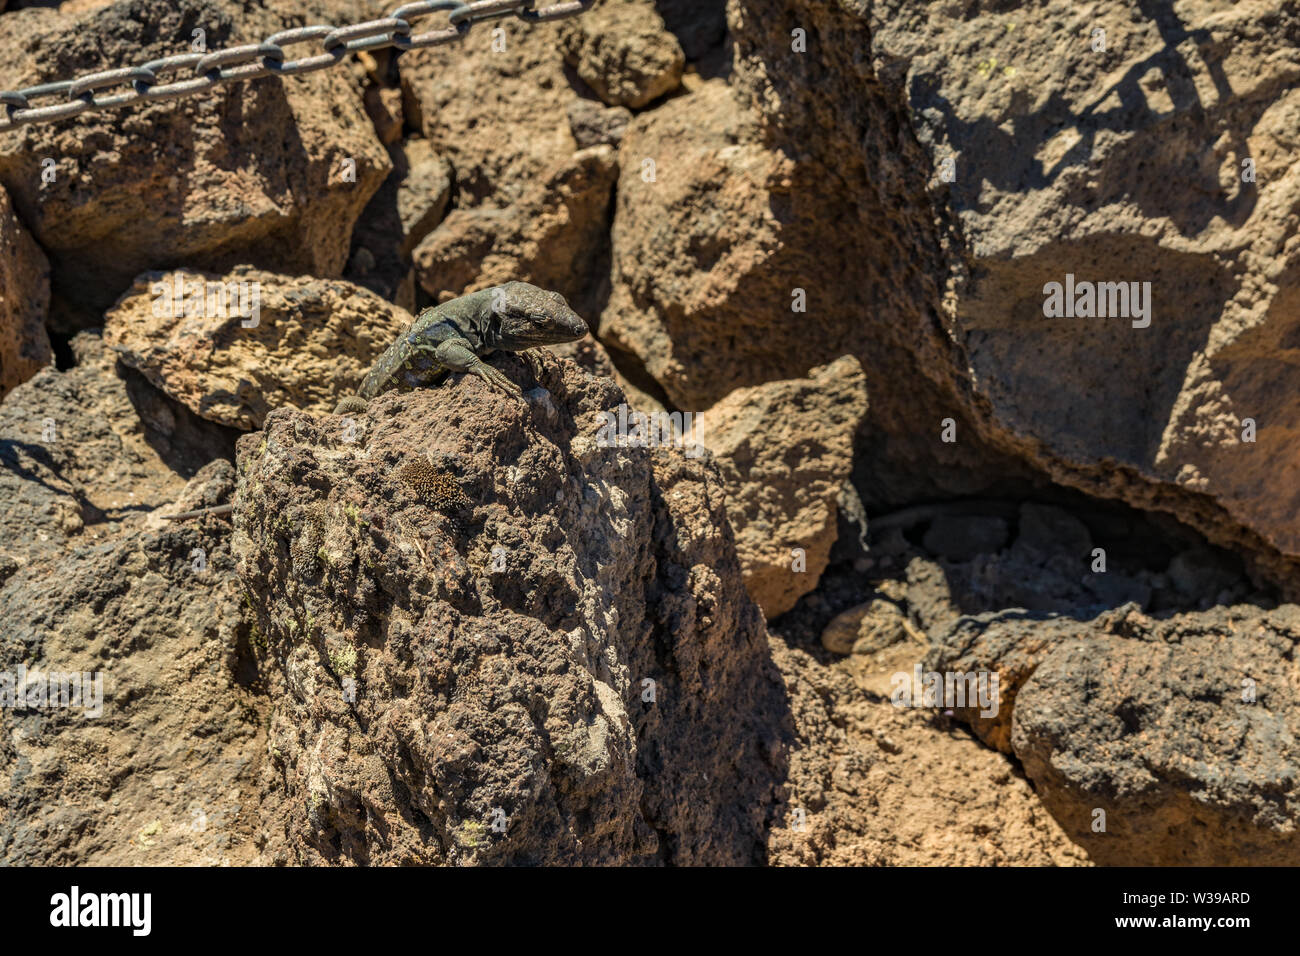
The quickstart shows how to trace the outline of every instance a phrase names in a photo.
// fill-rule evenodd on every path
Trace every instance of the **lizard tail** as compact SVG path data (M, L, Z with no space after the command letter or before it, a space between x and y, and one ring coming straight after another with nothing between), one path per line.
M354 395L345 397L339 402L334 411L333 415L344 415L360 413L365 411L368 405L367 401L359 396Z

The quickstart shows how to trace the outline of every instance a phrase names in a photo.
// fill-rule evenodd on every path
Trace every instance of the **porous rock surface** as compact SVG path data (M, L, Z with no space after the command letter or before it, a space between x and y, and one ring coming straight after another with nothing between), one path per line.
M0 397L53 361L53 354L44 323L49 304L49 266L44 254L18 220L6 192L0 187Z
M414 250L413 259L420 286L440 301L506 281L518 280L568 293L577 308L583 308L590 295L575 283L575 278L591 274L605 237L606 214L617 173L615 151L610 145L599 144L573 153L527 186L515 201L504 207L487 204L455 208Z
M982 745L931 711L893 708L870 679L853 667L861 658L834 664L822 661L774 636L770 643L788 690L797 734L784 791L787 797L769 838L769 863L780 866L1082 866L1088 858L1050 813L1011 759Z
M48 368L11 392L0 405L0 611L8 623L0 647L0 674L14 679L26 669L28 707L0 707L0 858L10 865L213 865L250 863L259 858L253 797L265 746L259 698L252 691L247 632L229 548L229 526L213 519L176 525L157 520L155 514L228 500L235 474L228 460L234 436L176 405L122 365L97 336L82 332L72 343L77 366L64 372ZM53 674L83 673L101 677L102 711L49 707L32 692Z
M617 173L613 152L606 144L579 150L568 125L567 110L579 97L565 75L560 23L526 25L505 19L495 26L505 38L504 50L495 44L494 30L478 28L462 44L411 51L402 57L401 83L407 119L454 169L456 186L450 214L414 253L421 286L438 301L509 279L519 279L553 287L584 313L591 295L589 285L599 274L607 229L606 212Z
M391 166L361 103L337 68L299 77L222 85L206 94L91 113L54 123L27 125L0 138L0 181L50 260L59 296L55 319L62 329L87 328L145 270L179 266L222 271L244 261L291 274L339 275L346 261L351 227ZM249 5L228 0L183 0L170 4L120 0L87 8L17 10L0 21L0 89L15 89L189 51L194 29L202 29L208 50L254 42L302 21L296 4Z
M566 361L549 364L544 384L516 402L472 378L409 393L386 393L372 402L351 438L342 420L282 408L269 415L263 432L240 439L235 551L270 652L275 710L268 739L274 767L266 786L287 796L273 820L299 862L396 863L752 863L763 859L764 827L774 807L783 753L784 693L768 656L761 614L746 596L726 522L722 483L715 469L676 450L599 447L600 413L625 400L618 388ZM523 376L524 363L508 358L501 366Z
M29 679L67 672L100 674L103 695L101 715L74 708L4 708L0 723L0 859L19 865L231 865L257 861L256 770L265 756L261 703L243 684L247 633L229 551L229 532L214 521L148 529L137 523L96 540L80 540L54 558L29 562L0 588L0 611L14 624L0 648L0 670L15 675L23 665Z
M1291 494L1293 417L1289 338L1298 319L1294 211L1297 12L1288 6L1207 0L1134 9L1127 3L965 6L903 0L867 5L791 0L735 0L727 9L737 52L731 88L759 117L765 145L801 157L785 233L792 238L813 220L838 239L784 280L818 289L818 300L850 308L857 320L831 326L859 336L850 346L870 372L893 376L892 344L901 344L917 364L908 409L894 409L879 391L872 403L872 429L891 437L891 456L957 456L956 448L925 450L905 435L917 421L931 446L937 426L926 397L935 386L957 408L958 444L978 453L966 477L977 478L996 450L1026 460L1061 484L1175 514L1220 544L1246 552L1259 571L1280 580L1293 576L1300 540ZM1130 318L1045 318L1044 285L1069 273L1088 281L1151 282L1152 326L1133 329ZM717 369L735 350L710 351L702 382L731 381L754 357ZM818 362L832 341L811 330L804 360ZM1254 444L1241 440L1247 417L1260 424ZM806 32L806 52L791 48L794 26ZM752 349L780 339L755 334ZM1242 177L1251 159L1255 182Z
M217 425L201 420L150 387L142 377L120 365L114 352L92 333L80 333L71 344L77 366L64 372L49 367L8 394L0 406L0 551L19 557L19 564L36 557L52 557L72 547L81 535L94 537L122 522L166 505L181 491L187 478L212 459L229 453L233 438Z
M685 56L676 37L666 29L663 19L652 6L625 0L601 0L586 15L564 22L562 26L562 48L567 62L607 105L640 108L678 88L685 64Z
M104 667L116 679L104 723L60 713L0 714L3 858L26 862L566 861L880 863L1294 862L1293 623L1263 583L1296 595L1294 396L1297 13L1292 4L1248 2L977 4L811 0L637 0L561 24L477 27L462 46L369 57L305 78L234 84L214 94L96 114L0 136L0 185L52 268L51 332L91 327L144 270L254 266L273 275L347 276L406 309L514 277L565 293L601 339L555 350L620 383L637 408L699 411L852 354L864 368L873 399L854 441L853 482L814 511L841 526L820 583L774 623L775 687L727 538L754 532L726 501L746 487L670 450L621 449L632 475L588 455L577 421L616 400L610 384L572 384L571 366L518 407L471 380L429 395L389 396L351 424L325 414L392 335L372 301L335 288L294 315L304 340L216 351L204 336L173 337L134 292L138 330L110 318L133 372L94 339L73 340L74 369L41 369L0 404L0 605L13 625L0 667ZM187 49L198 24L214 49L306 22L350 23L386 11L378 1L79 0L0 16L0 89L61 78ZM916 664L998 670L1006 703L993 719L889 706L890 676ZM244 602L235 600L224 520L175 527L143 512L217 504L232 480L219 462L231 435L190 408L242 429L268 425L244 446ZM1072 273L1080 280L1152 282L1153 319L1044 317L1043 285ZM36 328L45 309L31 246L0 264L24 318L5 329ZM753 432L759 471L781 460L780 428ZM1082 508L1024 501L1026 487L1091 495ZM959 508L900 518L893 508L956 498ZM1147 510L1143 522L1105 514L1103 497ZM1200 533L1190 541L1153 521L1163 511ZM763 518L779 527L810 513L798 502ZM502 544L507 571L493 574L488 542ZM1090 570L1092 546L1108 551L1108 571ZM600 506L631 530L609 535Z
M1089 621L1011 611L961 618L938 640L927 658L928 670L999 674L1000 703L995 715L986 717L970 707L956 710L986 742L1016 756L1060 825L1099 864L1154 865L1220 865L1241 858L1257 865L1293 865L1300 860L1300 748L1294 716L1297 710L1295 647L1300 638L1300 608L1286 604L1270 612L1245 604L1155 621L1133 605L1125 605Z
M865 377L857 360L848 355L831 364L811 371L809 377L736 390L698 419L699 440L714 452L727 488L727 508L749 593L769 619L785 612L804 594L814 589L827 563L837 532L837 498L851 471L853 437L867 410ZM793 551L803 552L797 566Z
M284 403L322 413L332 409L339 397L354 390L379 354L414 320L410 313L347 281L277 275L241 266L221 276L184 270L143 274L105 318L105 341L118 350L124 362L142 372L156 386L203 418L243 430L258 428L270 410ZM258 302L258 315L243 315L232 303L244 300L240 285ZM181 309L169 296L179 283L183 292ZM225 307L206 304L220 302L214 288L224 289Z

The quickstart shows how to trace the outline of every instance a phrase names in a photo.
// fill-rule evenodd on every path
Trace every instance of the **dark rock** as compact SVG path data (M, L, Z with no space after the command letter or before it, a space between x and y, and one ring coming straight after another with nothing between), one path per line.
M668 30L675 34L688 60L697 60L722 43L727 31L725 0L654 0L654 6L662 17Z
M952 561L965 561L983 553L992 553L1001 549L1008 536L1007 523L999 517L974 515L941 515L934 518L923 538L923 546L932 553Z
M1059 554L1075 557L1082 567L1090 558L1093 543L1088 529L1082 522L1064 510L1051 506L1033 503L1024 503L1019 510L1019 528L1016 542L1017 546L1044 556Z
M632 117L631 111L620 106L607 107L593 100L575 99L568 110L570 129L579 149L602 144L617 146L621 140Z

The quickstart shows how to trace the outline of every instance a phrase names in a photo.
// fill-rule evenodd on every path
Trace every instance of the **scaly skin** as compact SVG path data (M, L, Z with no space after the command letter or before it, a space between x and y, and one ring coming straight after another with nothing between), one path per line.
M541 369L534 349L583 338L588 330L582 319L570 309L564 297L523 282L511 282L470 294L421 312L411 326L380 356L363 380L357 396L342 399L334 414L347 414L364 410L367 401L392 388L405 390L436 385L451 372L473 373L507 394L522 398L520 387L481 359L497 350L523 353L535 374Z

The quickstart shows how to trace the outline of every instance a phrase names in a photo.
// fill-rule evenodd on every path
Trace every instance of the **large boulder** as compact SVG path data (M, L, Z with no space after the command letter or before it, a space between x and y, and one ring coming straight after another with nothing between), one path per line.
M292 274L339 275L346 261L352 226L391 165L353 88L338 68L284 80L273 77L221 86L206 94L83 114L70 120L24 126L0 138L0 181L51 261L56 295L55 322L62 329L88 327L144 270L183 265L222 272L241 261ZM189 50L195 28L202 29L208 50L256 41L296 23L297 10L248 6L228 0L181 0L173 4L120 0L85 12L38 9L17 10L0 21L0 88L13 89L129 65Z
M63 555L81 536L94 539L138 515L166 505L180 492L187 478L212 459L233 454L233 433L199 418L150 387L143 377L119 364L114 353L93 333L82 333L71 341L76 366L64 372L49 367L9 393L0 408L0 555L9 554L22 566L37 556Z
M53 351L44 325L49 304L49 265L43 253L17 219L7 193L0 187L0 397L53 361Z
M7 625L0 652L0 858L17 865L215 865L257 862L251 805L265 748L263 709L253 689L255 675L229 548L229 526L215 520L169 525L154 513L217 503L234 489L233 435L175 405L128 368L95 336L84 332L71 342L76 366L66 371L47 369L13 390L0 405L0 610ZM75 682L84 692L79 698L62 698Z
M258 768L265 755L265 708L254 692L249 636L229 554L229 529L219 522L182 524L151 531L138 521L91 540L79 541L51 558L33 560L0 586L0 611L9 623L7 639L0 647L0 680L23 680L26 707L3 706L0 718L0 857L17 865L230 865L262 862L261 852L252 837L258 822L249 810L257 794ZM80 706L51 706L48 687L63 687L66 674L84 687Z
M153 384L203 418L245 431L259 427L270 410L285 403L325 414L341 396L354 391L375 359L412 323L412 315L367 290L344 281L277 275L241 266L221 276L186 270L144 273L105 318L105 341L119 351L124 362L143 373Z
M1300 636L1300 608L1286 604L1271 612L1244 604L1155 620L1128 604L1087 622L1014 610L960 618L932 647L924 670L941 674L998 674L998 703L993 714L974 706L954 709L985 742L1017 757L1061 827L1099 863L1135 865L1217 865L1241 859L1256 865L1293 865L1300 860L1300 732L1295 724L1298 700L1294 651Z
M784 270L783 284L808 286L851 318L834 324L874 378L897 344L912 356L921 388L912 413L873 396L871 432L892 438L867 491L883 496L897 462L920 474L928 457L951 467L956 447L936 448L940 416L955 419L958 441L975 459L965 478L986 486L998 455L1017 457L1063 485L1176 514L1220 544L1246 551L1259 571L1279 579L1295 574L1300 534L1293 500L1274 491L1297 466L1290 438L1298 411L1292 352L1300 295L1293 224L1297 100L1293 18L1281 15L1264 28L1256 5L1213 2L1133 8L1119 0L1094 5L999 3L974 9L901 0L864 6L802 0L736 0L728 9L737 51L731 89L758 115L765 145L800 158L782 244L817 251L822 262ZM1065 283L1068 274L1081 282L1150 282L1150 324L1138 314L1072 318L1044 314L1049 282ZM747 352L721 373L712 348L706 362L672 369L666 383L728 380L789 353L778 334L763 326L752 333ZM815 325L807 330L807 360L818 361L829 336ZM810 222L834 243L804 242L801 224ZM928 395L952 410L934 417Z
M240 444L235 549L275 669L267 793L283 795L267 824L289 842L298 862L395 863L759 863L783 762L784 694L768 654L762 616L745 594L716 468L677 449L621 448L601 432L624 397L614 384L565 361L549 363L542 382L518 402L471 377L438 388L380 395L355 422L280 408ZM527 377L525 363L507 356L499 364L512 376Z
M1291 439L1299 378L1290 342L1300 330L1300 258L1287 240L1294 230L1297 68L1281 53L1294 47L1295 22L1263 30L1252 6L1211 2L1156 9L1135 20L1127 4L1112 1L1086 11L1061 2L1026 19L1023 9L1004 9L969 20L939 15L908 36L884 4L869 23L878 55L906 62L908 114L914 133L936 169L947 156L955 159L955 179L930 189L936 208L951 211L963 235L971 274L960 276L954 327L994 426L1033 453L1047 470L1097 493L1122 496L1134 481L1168 486L1168 501L1209 497L1223 512L1216 523L1239 522L1285 554L1300 555L1300 527L1291 498L1270 492L1300 467ZM1049 317L1044 316L1045 286L1071 275L1081 282L1148 282L1149 316ZM1258 424L1258 440L1242 441L1248 418Z

